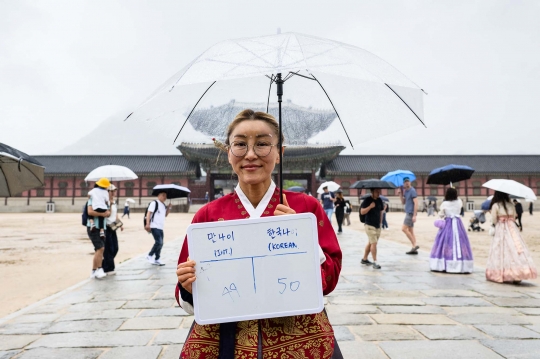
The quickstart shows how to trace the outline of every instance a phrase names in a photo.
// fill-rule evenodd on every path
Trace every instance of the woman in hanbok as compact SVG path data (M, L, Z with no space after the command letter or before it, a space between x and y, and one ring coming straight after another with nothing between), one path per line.
M472 251L470 245L467 233L460 217L460 212L463 204L457 195L457 190L454 188L448 188L446 192L444 200L440 207L439 216L444 220L437 220L436 223L440 228L436 236L430 257L430 269L433 271L444 271L450 273L471 273L474 268Z
M518 282L528 279L535 279L537 276L537 270L527 247L521 236L515 221L516 214L514 205L510 200L509 195L502 192L496 191L491 202L491 215L494 232L486 267L486 279L495 282Z
M195 215L192 223L222 221L311 212L316 216L318 225L319 254L323 294L330 294L337 284L341 268L342 254L334 230L322 207L316 199L303 193L284 191L283 204L280 204L279 191L271 178L275 165L279 163L278 142L278 125L274 117L266 113L244 110L237 115L228 128L225 145L218 143L216 145L227 152L229 162L237 175L239 182L234 192L204 206ZM211 325L200 325L194 322L181 352L180 358L215 359L252 358L298 358L315 359L342 358L334 336L333 330L325 312L314 314L226 323ZM176 298L180 306L188 313L193 313L192 285L195 280L195 261L190 261L186 237L181 251L177 268L178 284L176 290Z

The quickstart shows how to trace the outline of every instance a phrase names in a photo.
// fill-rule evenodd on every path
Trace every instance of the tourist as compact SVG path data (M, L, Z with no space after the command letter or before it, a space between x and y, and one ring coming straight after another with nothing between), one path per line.
M364 251L364 256L360 263L367 265L372 265L374 269L379 269L382 267L377 264L377 244L380 237L384 210L384 204L380 197L380 189L376 188L371 189L371 196L366 198L361 204L360 211L361 216L365 216L364 222L364 226L368 241ZM369 261L368 257L371 252L373 262Z
M124 206L124 208L122 218L127 215L129 220L130 218L130 200L128 199L126 199Z
M389 203L385 201L384 203L383 201L384 207L383 211L382 228L384 230L389 230L389 227L386 219L386 215L389 211Z
M414 255L418 254L419 245L417 245L416 238L414 232L414 224L416 221L418 206L418 202L416 190L412 186L408 177L405 177L403 181L403 190L398 190L401 201L405 206L405 213L406 213L402 230L410 241L412 245L411 251L406 252L406 254Z
M346 199L345 202L345 209L344 222L347 222L347 226L350 226L351 222L350 219L350 215L352 212L352 206L349 200Z
M324 211L326 214L330 222L331 222L332 215L334 210L335 195L329 191L327 186L323 187L323 192L320 196L320 202L322 203Z
M509 195L502 192L496 191L493 196L490 208L493 228L491 231L493 235L486 266L486 276L487 280L501 283L504 282L519 282L523 280L537 278L537 270L529 251L518 230L515 222L516 214L514 206L510 200Z
M105 242L105 237L101 237L97 231L93 230L90 220L91 216L95 218L100 217L106 218L111 215L109 209L104 212L98 212L93 209L92 197L87 202L88 221L87 222L87 233L88 237L92 242L95 251L93 257L92 270L90 278L95 278L100 279L106 276L106 275L102 267L103 257Z
M161 250L163 246L164 238L164 229L165 219L168 215L172 206L170 202L168 206L164 205L167 198L167 192L159 192L157 195L157 200L151 202L147 211L145 226L146 231L152 233L155 243L146 257L149 263L160 266L166 265L160 259Z
M205 192L205 198L204 196L205 202L206 203L210 202L209 201L209 193L207 192Z
M345 210L346 205L342 190L338 189L336 192L336 197L334 202L336 219L338 224L338 234L342 234L342 225L344 220Z
M515 205L516 219L516 223L520 229L521 232L523 228L522 224L522 221L523 207L521 203L515 199L513 199L514 207Z
M316 216L322 279L323 294L327 295L332 292L337 284L341 268L341 252L336 235L323 209L316 199L307 195L290 191L283 191L283 204L280 204L280 194L272 179L272 172L279 161L278 142L279 131L277 121L269 114L244 110L238 114L229 126L226 135L227 155L232 168L238 177L238 183L234 192L210 203L199 210L195 215L192 223L235 220L301 213L312 213ZM181 357L186 358L198 353L205 353L204 358L267 358L290 357L327 359L332 357L332 346L338 352L332 328L324 311L320 313L268 319L252 320L210 325L201 325L195 322L183 346ZM189 258L187 237L181 251L177 269L178 283L176 291L177 301L186 312L193 314L192 284L195 280L195 262ZM259 348L262 352L257 356Z
M120 222L117 205L115 199L117 188L115 185L111 184L108 188L110 208L110 216L106 218L107 225L106 232L106 237L103 258L103 263L102 267L104 272L108 275L112 275L115 274L115 265L114 260L119 250L117 233L116 232L117 228L115 224ZM119 226L120 230L123 231L123 226Z
M529 211L530 215L533 215L533 202L531 201L529 205Z
M107 188L111 185L109 180L106 178L102 178L96 182L94 188L88 192L88 198L92 200L93 208L94 212L100 213L104 213L108 210L108 206L109 196L107 190ZM89 216L90 227L92 231L99 229L99 237L105 238L105 216ZM95 221L99 221L96 227Z
M446 191L445 197L440 207L439 216L444 219L436 221L436 225L440 228L436 236L430 257L430 269L433 271L445 271L449 273L472 273L474 265L472 252L467 233L460 217L460 211L463 205L462 200L458 198L457 189L449 187Z
M429 201L427 208L427 213L428 217L433 215L434 217L435 215L435 211L434 206L432 201Z

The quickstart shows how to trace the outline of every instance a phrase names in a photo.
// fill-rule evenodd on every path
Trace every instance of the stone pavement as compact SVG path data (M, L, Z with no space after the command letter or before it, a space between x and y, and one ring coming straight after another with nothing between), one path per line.
M473 275L454 275L430 272L428 268L428 252L422 252L417 256L404 255L408 247L382 240L379 246L381 270L376 270L359 264L366 235L346 228L344 234L339 236L344 256L342 273L338 287L326 300L326 307L345 359L368 358L390 358L394 359L419 358L540 358L540 288L532 284L506 285L485 282L483 268L478 268ZM142 256L119 265L117 275L100 280L89 280L76 287L31 306L0 321L0 359L62 358L79 359L120 359L124 358L155 359L178 358L181 348L193 319L176 305L173 294L176 280L175 265L181 242L177 240L166 244L162 257L168 265L159 268L149 265Z

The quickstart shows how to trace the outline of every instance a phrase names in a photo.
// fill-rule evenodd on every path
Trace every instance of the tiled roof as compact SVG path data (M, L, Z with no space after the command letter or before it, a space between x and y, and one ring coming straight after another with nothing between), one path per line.
M540 155L444 155L430 156L410 155L402 156L396 155L374 156L342 155L327 163L326 168L327 174L332 175L343 174L384 174L390 171L401 169L404 170L409 170L417 174L427 174L432 170L436 168L451 164L462 165L466 165L475 169L475 174L540 174Z
M196 163L190 162L184 157L180 155L163 155L159 156L145 155L97 155L93 156L73 155L54 155L50 156L33 156L45 166L45 175L85 175L97 167L111 164L124 166L129 168L139 175L156 175L171 174L192 176L196 174L198 167Z

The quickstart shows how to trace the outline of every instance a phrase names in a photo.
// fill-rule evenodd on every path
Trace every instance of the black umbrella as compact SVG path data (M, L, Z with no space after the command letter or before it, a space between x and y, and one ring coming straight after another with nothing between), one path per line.
M357 181L350 186L350 188L355 189L369 189L373 188L382 189L392 189L397 187L394 184L390 182L377 179L365 179L367 180L363 180Z
M457 165L448 165L443 167L432 170L427 179L427 184L433 184L446 185L465 180L470 179L475 170L469 166Z
M0 197L9 197L17 195L26 190L43 186L44 184L44 166L35 159L28 155L7 145L0 143Z
M163 192L167 193L167 199L172 199L179 198L188 197L190 191L189 189L185 187L172 184L164 184L162 185L158 185L153 188L152 195L156 197L159 193Z

